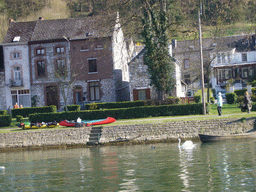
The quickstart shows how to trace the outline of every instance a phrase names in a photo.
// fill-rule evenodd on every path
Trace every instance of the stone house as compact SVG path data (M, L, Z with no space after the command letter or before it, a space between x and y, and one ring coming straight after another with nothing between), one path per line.
M230 91L226 89L230 79L232 79L231 83L234 87L234 89L240 89L246 86L246 82L255 75L255 57L255 35L241 35L237 36L232 36L216 38L203 38L203 48L204 68L209 67L209 71L212 73L209 75L211 86L216 92L220 92L225 93ZM180 41L174 41L173 56L181 63L182 67L182 78L188 86L188 96L193 96L194 92L201 88L201 69L200 65L199 44L198 39L194 40ZM205 80L208 78L205 74Z
M3 93L4 106L1 107L4 109L11 108L17 103L22 106L27 107L31 106L31 101L30 96L31 92L30 75L30 71L29 60L30 62L29 53L29 45L28 43L32 37L33 31L36 25L36 22L22 22L18 23L14 22L10 22L9 28L7 34L4 39L2 45L3 49L4 63L4 87L2 88L4 95Z
M129 75L128 66L129 56L121 26L119 22L119 15L114 14L107 17L97 16L82 18L67 19L47 20L40 18L36 21L28 22L11 22L6 36L3 42L4 61L5 71L5 81L10 83L6 87L6 106L2 108L12 108L15 102L26 107L33 105L40 106L51 105L55 105L61 108L64 104L65 98L68 104L78 104L90 102L114 102L120 100L129 100L129 97L124 94L128 92ZM65 97L62 93L62 88L67 95ZM61 85L70 85L64 87ZM65 74L60 71L64 70Z
M150 85L150 76L147 70L148 69L147 65L144 64L144 56L145 50L143 46L137 46L135 49L135 53L133 59L129 62L130 80L130 97L132 101L141 100L151 99L155 99L157 98L157 94L156 90L154 86ZM175 70L174 74L176 82L175 81L175 86L174 90L171 91L171 95L175 97L185 97L186 93L186 85L185 83L181 81L181 75L180 64L177 62L175 62ZM169 45L170 55L172 55L172 47L170 46Z

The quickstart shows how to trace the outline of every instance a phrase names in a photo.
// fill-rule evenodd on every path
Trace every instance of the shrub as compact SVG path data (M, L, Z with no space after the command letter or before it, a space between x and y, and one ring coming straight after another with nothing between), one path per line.
M236 103L238 103L242 104L244 101L244 96L238 96L236 100Z
M251 91L252 91L252 95L256 95L256 88L252 88Z
M238 97L236 93L232 92L234 93L226 93L226 99L228 104L234 104L236 101L237 97Z
M68 111L80 111L80 107L82 106L79 105L68 105L67 107Z
M194 98L195 103L199 103L203 100L202 99L201 95L195 95Z
M0 127L10 126L12 119L11 120L11 115L3 115L1 116L0 117Z
M215 98L214 97L210 97L210 103L213 104L214 104Z
M0 115L7 115L7 110L0 110Z
M242 89L241 90L237 90L233 91L235 92L237 96L244 96L244 95L247 90L248 89Z
M256 80L252 81L250 84L253 86L251 87L256 87Z
M23 117L24 116L18 115L16 117L16 121L18 122L22 122L24 120Z

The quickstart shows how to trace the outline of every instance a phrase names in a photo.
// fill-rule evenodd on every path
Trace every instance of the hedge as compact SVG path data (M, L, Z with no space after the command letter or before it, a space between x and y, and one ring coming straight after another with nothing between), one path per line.
M0 110L0 115L7 115L7 110Z
M3 127L10 126L12 120L11 115L0 115L0 127Z
M233 91L235 92L237 96L244 96L244 95L247 90L248 89L242 89L241 90L237 90Z
M144 106L146 103L146 101L124 101L122 102L112 102L100 103L96 103L86 104L85 107L86 110L89 110L93 108L98 109L104 109L121 108L128 108L133 107Z
M85 107L86 110L106 109L121 108L127 108L143 106L152 106L163 105L178 104L180 101L181 100L177 97L169 97L164 100L165 101L152 100L154 99L148 100L130 101L115 102L97 103L86 104Z
M57 107L55 105L51 105L51 106L38 107L34 107L22 108L14 109L10 110L12 111L12 117L15 118L16 118L17 115L22 115L20 116L26 117L30 115L30 114L37 113L46 113L55 112L57 111Z
M143 118L150 117L165 116L188 115L203 114L202 104L188 104L184 105L172 105L150 106L144 106L128 108L111 109L91 110L76 112L47 113L35 114L30 114L28 119L32 122L50 122L55 121L59 122L65 119L70 120L75 120L79 117L84 120L102 119L108 117L113 117L117 119L122 119ZM207 112L209 111L208 108L208 103L207 106Z
M68 105L67 107L68 111L80 111L81 106L79 105Z

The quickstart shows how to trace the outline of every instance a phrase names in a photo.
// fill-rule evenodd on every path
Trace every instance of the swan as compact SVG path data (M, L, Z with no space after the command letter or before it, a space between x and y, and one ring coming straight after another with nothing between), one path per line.
M196 145L197 144L193 144L193 142L189 140L184 142L181 146L181 140L182 139L178 138L179 144L178 142L178 146L179 148L188 149L193 149Z
M0 171L4 171L5 169L5 167L4 166L0 166Z

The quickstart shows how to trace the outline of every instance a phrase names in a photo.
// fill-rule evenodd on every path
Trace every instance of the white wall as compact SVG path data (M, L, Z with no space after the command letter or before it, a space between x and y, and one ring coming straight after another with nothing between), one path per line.
M12 74L12 67L21 67L21 77L23 80L23 86L18 87L14 87L6 86L6 102L7 108L13 108L12 104L12 100L11 91L14 90L22 90L27 89L25 90L30 90L30 78L29 57L29 50L28 45L24 44L9 44L3 46L4 59L5 73L5 81L7 85L9 85ZM16 59L11 56L15 52L19 52L20 54L20 58ZM30 103L27 107L31 106L31 98L30 100L29 98L29 103Z

